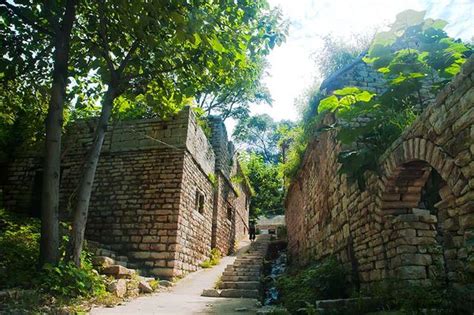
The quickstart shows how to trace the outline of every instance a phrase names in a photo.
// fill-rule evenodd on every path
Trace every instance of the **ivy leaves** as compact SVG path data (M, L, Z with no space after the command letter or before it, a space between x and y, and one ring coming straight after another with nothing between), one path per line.
M347 113L351 112L353 105L360 103L369 103L376 94L356 87L345 87L345 88L334 91L332 95L320 101L318 108L318 111L330 111L334 112L337 111L341 114Z
M384 76L388 90L378 95L369 91L350 86L336 91L319 102L318 113L333 112L339 120L331 129L337 128L337 137L343 146L338 158L341 165L340 171L348 175L350 179L356 180L362 189L364 185L364 172L369 171L377 171L377 159L387 148L416 118L425 105L422 93L422 88L428 88L432 94L436 93L446 82L460 71L462 65L472 52L472 48L468 45L447 36L443 29L446 24L443 20L424 19L424 12L409 10L398 15L390 31L377 34L374 41L363 60Z
M419 81L427 77L438 77L449 79L458 73L462 65L470 54L471 49L468 45L449 37L443 29L447 24L444 20L423 19L426 12L420 12L409 10L399 14L390 31L379 33L376 37L364 60L382 73L395 84L399 84L405 81Z

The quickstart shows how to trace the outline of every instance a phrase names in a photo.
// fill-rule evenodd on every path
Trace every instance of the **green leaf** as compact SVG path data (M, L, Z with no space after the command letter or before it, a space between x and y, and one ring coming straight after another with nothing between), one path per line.
M373 63L379 59L379 57L371 57L373 58L366 56L365 55L362 59L365 63L369 64Z
M452 64L443 71L450 76L455 76L461 70L461 66L459 64L455 63Z
M321 100L318 106L318 112L320 113L326 111L333 111L337 109L339 105L339 101L337 97L334 95L332 95L328 97Z
M356 87L345 87L342 89L336 90L332 93L335 95L343 96L346 95L356 94L360 92L360 89Z
M221 53L226 51L225 47L224 47L215 35L209 41L212 48L216 51L221 52Z
M440 30L444 29L444 28L448 23L447 21L440 19L436 19L436 20L429 18L431 19L427 19L424 24L423 29L431 28Z
M391 85L392 84L396 85L401 83L405 81L408 78L402 74L400 75L391 81Z
M356 95L357 100L360 101L364 102L368 102L377 94L367 91L362 91L362 92Z
M196 47L200 46L199 45L202 41L202 40L199 34L195 33L193 34L194 38L194 46Z

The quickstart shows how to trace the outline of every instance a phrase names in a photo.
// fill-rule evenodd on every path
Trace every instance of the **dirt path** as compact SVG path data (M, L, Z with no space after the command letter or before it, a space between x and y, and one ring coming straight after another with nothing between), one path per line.
M140 297L122 305L112 308L96 308L90 311L92 315L118 314L164 314L168 315L195 314L256 314L257 304L257 300L253 299L238 299L201 297L200 295L204 289L213 288L215 283L224 270L227 265L232 263L237 257L247 250L248 246L248 242L242 242L241 247L235 256L229 256L222 258L220 264L210 269L203 269L189 275L180 281L168 292L160 292L152 295Z

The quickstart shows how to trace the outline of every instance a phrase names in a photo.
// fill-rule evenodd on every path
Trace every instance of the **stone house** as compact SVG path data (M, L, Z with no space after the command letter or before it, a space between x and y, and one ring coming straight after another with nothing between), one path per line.
M278 229L281 228L285 227L286 223L285 222L285 216L283 215L276 215L267 217L262 215L257 220L256 227L260 234L268 234L277 235L278 233Z
M241 171L232 143L228 141L225 126L219 117L211 117L210 122L212 133L209 141L191 109L187 108L167 121L155 119L115 122L107 131L97 170L90 206L86 231L86 239L100 243L125 256L146 273L165 278L177 276L196 270L201 262L209 257L211 248L217 248L225 255L233 251L235 243L247 235L248 227L249 203L251 190ZM18 158L7 167L6 180L3 185L5 208L15 211L23 211L37 216L40 207L41 175L41 159L35 151ZM61 175L60 202L61 216L67 220L87 148L92 142L95 120L79 121L70 128L64 137Z

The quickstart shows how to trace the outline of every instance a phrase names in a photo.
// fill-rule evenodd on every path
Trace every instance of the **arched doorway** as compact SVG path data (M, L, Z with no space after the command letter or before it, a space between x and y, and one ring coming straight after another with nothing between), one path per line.
M415 160L401 164L395 169L387 181L382 194L382 209L385 219L386 237L385 241L387 250L386 257L389 277L413 282L426 283L433 281L447 281L451 280L453 272L449 255L450 251L455 245L452 241L453 226L447 226L451 218L450 210L453 205L453 196L446 182L438 172L427 161Z

